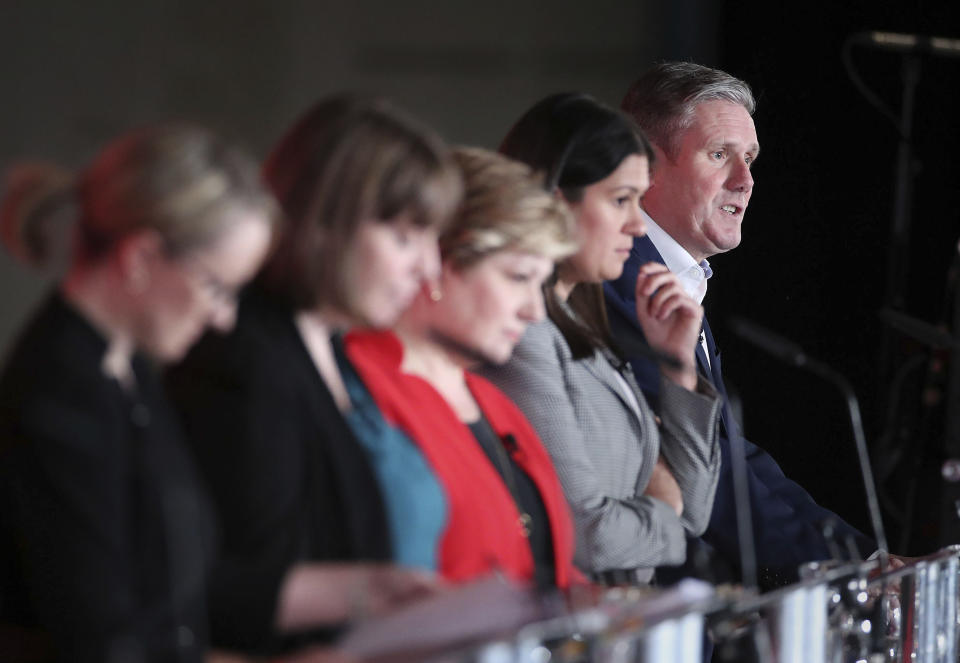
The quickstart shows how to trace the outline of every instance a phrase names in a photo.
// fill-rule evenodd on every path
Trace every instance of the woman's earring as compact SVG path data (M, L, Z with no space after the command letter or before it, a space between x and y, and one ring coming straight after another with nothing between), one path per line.
M441 289L435 285L431 287L429 294L430 298L433 302L438 302L442 299L443 295Z

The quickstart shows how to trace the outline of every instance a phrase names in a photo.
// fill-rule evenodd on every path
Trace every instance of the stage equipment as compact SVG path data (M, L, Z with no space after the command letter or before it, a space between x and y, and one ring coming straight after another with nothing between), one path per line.
M863 483L875 540L878 546L882 570L887 567L888 547L865 437L858 399L848 380L836 370L824 363L808 356L798 345L758 325L740 318L728 319L728 329L743 339L782 361L796 367L805 369L835 385L844 397L853 434Z

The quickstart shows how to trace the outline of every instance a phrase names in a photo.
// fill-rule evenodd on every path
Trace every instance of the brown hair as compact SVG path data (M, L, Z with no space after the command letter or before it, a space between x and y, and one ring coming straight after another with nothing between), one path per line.
M511 128L500 147L500 151L547 173L547 187L551 190L559 189L570 202L580 201L586 187L604 179L614 172L627 157L634 155L645 157L650 164L655 154L643 133L626 114L608 107L587 95L576 93L562 93L548 96L530 108ZM560 301L554 289L557 279L556 273L543 287L547 314L562 333L575 360L592 356L597 348L606 348L618 352L609 328L601 284L577 283L566 302Z
M52 242L63 241L70 225L77 226L72 245L75 260L93 260L105 253L121 238L139 230L150 229L160 234L169 253L177 254L210 244L230 226L229 211L251 208L262 212L270 223L276 218L277 206L261 182L255 161L242 151L221 141L208 131L191 126L157 126L132 131L111 142L78 177L52 164L24 164L11 170L7 178L7 188L0 207L0 227L5 242L12 252L32 262L42 263ZM70 224L52 221L58 217L70 216Z
M309 110L277 144L265 163L265 177L280 202L289 223L260 276L262 286L297 310L326 305L345 308L342 259L360 224L369 221L392 223L402 216L421 226L441 228L460 199L462 185L446 148L437 135L406 117L386 102L344 95L324 100Z
M461 147L453 150L453 157L460 169L464 179L464 197L446 230L439 239L441 257L458 269L466 268L493 253L506 249L526 251L557 260L564 258L576 250L574 220L569 208L560 198L547 192L543 187L543 180L524 164L491 151L479 148Z

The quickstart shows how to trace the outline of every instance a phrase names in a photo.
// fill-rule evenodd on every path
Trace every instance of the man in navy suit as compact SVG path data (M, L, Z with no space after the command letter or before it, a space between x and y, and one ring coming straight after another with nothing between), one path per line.
M621 105L651 138L656 154L649 188L641 203L646 214L647 235L636 239L621 278L604 285L611 327L629 354L630 336L642 337L635 310L635 287L639 266L652 261L663 263L679 276L686 292L702 303L711 272L707 258L739 246L742 222L755 183L750 169L760 150L752 115L756 104L748 84L724 72L690 63L673 62L656 65L633 84ZM830 558L831 550L855 545L862 556L874 552L874 542L819 505L798 485L787 478L769 454L745 440L748 480L761 588L773 588L796 580L796 567L805 562ZM708 550L714 573L720 568L732 573L734 578L713 577L720 580L736 579L740 562L730 458L730 437L740 433L726 403L721 420L721 474L709 527L701 540L690 542L688 562ZM719 356L706 319L697 353L700 370L709 377L726 401ZM644 358L630 361L644 390L655 404L660 377L656 366ZM835 541L829 543L824 535L824 523L832 521ZM662 581L694 571L685 568L672 573L658 573Z

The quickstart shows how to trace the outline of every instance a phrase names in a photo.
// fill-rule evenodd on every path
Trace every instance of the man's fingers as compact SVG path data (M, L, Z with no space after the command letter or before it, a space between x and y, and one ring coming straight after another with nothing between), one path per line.
M638 270L639 277L644 277L651 274L665 272L669 271L665 264L655 262L649 262L642 265Z
M667 319L674 313L678 311L687 313L692 317L702 315L702 308L683 291L679 284L674 284L660 289L648 300L647 307L648 316L661 321Z
M652 295L659 289L667 286L671 284L679 284L676 276L666 270L648 274L641 273L638 277L636 291L638 296L648 297Z

